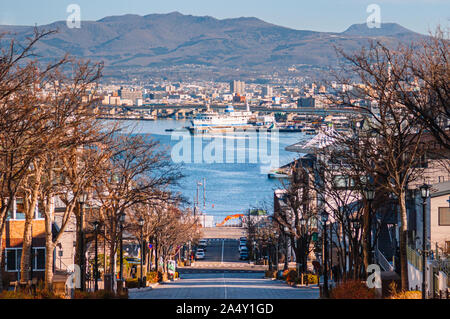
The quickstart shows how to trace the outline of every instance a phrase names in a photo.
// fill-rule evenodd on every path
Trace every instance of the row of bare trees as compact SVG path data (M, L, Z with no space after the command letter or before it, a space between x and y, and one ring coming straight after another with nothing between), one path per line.
M425 172L427 161L432 160L440 163L444 171L448 170L449 150L449 120L450 100L449 81L450 77L448 32L438 29L436 33L420 43L414 43L408 46L402 45L395 49L387 47L380 43L372 43L369 48L352 55L339 51L347 63L344 67L346 74L356 75L361 84L339 95L336 103L360 109L365 115L362 125L350 135L336 137L334 146L325 157L339 160L337 170L343 172L345 176L355 177L354 191L363 203L361 220L363 244L362 250L365 267L367 267L377 229L372 229L376 209L385 207L385 203L391 198L396 199L399 209L399 227L400 271L403 290L408 290L407 245L408 218L406 200L408 189L426 181ZM367 186L375 190L374 209L370 210L364 190ZM370 106L362 106L358 102L361 98L371 101ZM349 83L348 77L337 77L341 83ZM369 248L370 233L374 239Z
M284 185L287 206L284 213L275 216L279 225L288 229L297 259L303 264L311 249L310 234L318 227L306 227L311 216L319 220L321 211L327 211L332 227L332 241L341 271L354 278L360 278L372 261L372 255L380 229L376 220L375 211L382 220L389 210L389 205L395 203L399 209L399 242L402 289L408 290L407 245L408 218L406 200L408 190L426 181L425 170L427 161L434 160L448 173L449 161L449 122L450 116L449 81L450 77L448 32L438 29L436 33L420 43L390 48L378 42L374 42L359 52L350 54L337 49L344 61L342 69L336 72L336 81L352 88L330 96L330 103L360 110L362 115L354 124L353 130L348 134L337 134L332 130L327 134L332 143L317 150L314 156L313 166L294 164L292 181ZM367 189L375 191L374 200L367 198ZM362 99L371 103L361 103Z
M173 166L164 149L149 137L122 133L115 124L98 120L96 113L96 99L88 98L96 95L98 81L101 77L102 65L75 60L67 56L44 67L33 54L35 44L52 32L36 31L24 46L11 41L7 47L2 46L0 58L0 234L4 234L8 215L13 210L14 200L18 198L23 200L24 226L20 273L21 281L30 281L32 237L32 224L37 208L45 221L45 244L46 248L45 287L51 289L53 274L53 251L71 222L75 217L77 229L75 264L81 264L86 244L82 237L85 232L92 231L92 222L97 220L104 228L105 239L109 247L111 274L114 269L118 241L123 232L135 230L138 215L146 220L146 238L155 237L165 251L164 256L169 255L176 247L190 238L195 223L189 213L181 209L182 200L179 195L172 192L172 188L182 176L179 168ZM81 196L88 196L89 217L87 221L82 221L84 209L80 202ZM55 206L63 208L59 225L55 229ZM125 228L118 227L121 215L127 215ZM0 265L4 265L3 243L0 242ZM0 291L3 282L0 276Z

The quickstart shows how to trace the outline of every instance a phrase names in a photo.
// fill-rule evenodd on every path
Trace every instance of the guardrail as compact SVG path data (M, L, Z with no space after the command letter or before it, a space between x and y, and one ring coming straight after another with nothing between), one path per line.
M375 250L375 255L380 266L386 271L394 271L394 268L392 264L391 264L377 247Z
M420 271L422 271L422 256L414 249L407 245L407 259L410 264Z

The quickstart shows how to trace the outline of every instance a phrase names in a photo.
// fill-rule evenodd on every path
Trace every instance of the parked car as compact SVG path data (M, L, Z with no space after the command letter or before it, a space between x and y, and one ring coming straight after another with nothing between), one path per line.
M240 260L248 260L249 257L248 252L249 251L244 250L242 252L241 250L240 256Z
M239 251L246 250L248 250L246 245L240 245L239 247Z
M206 258L205 257L205 254L203 250L199 249L198 249L195 255L195 259L197 260Z
M246 237L245 237L240 237L240 241L245 241L246 243L247 239Z
M203 239L199 240L199 245L202 245L206 247L207 245L207 240L206 239Z
M199 244L198 247L198 249L203 249L201 250L206 251L207 249L206 250L206 245L204 244Z

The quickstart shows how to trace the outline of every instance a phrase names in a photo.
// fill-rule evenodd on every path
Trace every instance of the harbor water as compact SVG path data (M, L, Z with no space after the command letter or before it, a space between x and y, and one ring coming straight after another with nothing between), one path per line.
M275 189L280 188L281 182L275 179L269 179L267 175L271 169L287 164L299 156L299 154L285 151L285 147L303 140L307 140L312 137L300 132L270 134L257 136L258 144L256 145L251 142L251 137L239 132L231 134L213 134L209 136L191 136L182 128L189 125L189 121L177 120L159 120L155 121L119 121L125 130L131 130L136 134L147 134L160 143L162 148L166 148L174 162L178 164L183 158L182 171L185 176L174 190L182 193L184 197L190 201L190 207L197 198L197 188L199 207L202 212L214 216L214 222L219 223L228 215L245 213L249 208L263 208L272 213L273 207L273 193ZM261 152L270 154L272 161L267 161L257 155L252 158L252 154L261 154L260 147L267 147L267 151ZM190 151L186 152L186 147L182 152L174 151L185 145L190 145ZM205 181L205 193L202 186L197 186L197 182L202 182ZM213 154L213 158L209 158L203 154ZM211 152L211 146L216 146L216 150ZM234 145L234 149L230 150L229 145Z

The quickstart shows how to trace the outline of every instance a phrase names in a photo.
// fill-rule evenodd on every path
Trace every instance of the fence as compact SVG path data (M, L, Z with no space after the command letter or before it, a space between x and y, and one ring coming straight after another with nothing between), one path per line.
M377 246L375 249L375 255L378 262L382 268L386 271L394 271L394 267L388 261L378 248Z
M422 256L414 249L407 245L407 259L410 264L420 271L422 271Z

